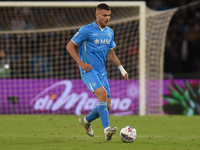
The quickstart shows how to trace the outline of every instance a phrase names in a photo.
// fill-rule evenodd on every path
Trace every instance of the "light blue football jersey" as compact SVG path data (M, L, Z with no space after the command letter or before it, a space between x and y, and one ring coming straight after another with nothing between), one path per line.
M114 41L114 34L112 29L107 26L103 29L99 28L95 20L92 24L86 25L81 27L77 33L73 36L72 41L77 45L79 45L79 56L83 62L87 63L91 65L92 65L93 69L98 72L98 74L103 76L103 75L107 74L106 69L106 61L109 49L111 49L115 47L116 45ZM81 72L83 73L85 71L79 67Z

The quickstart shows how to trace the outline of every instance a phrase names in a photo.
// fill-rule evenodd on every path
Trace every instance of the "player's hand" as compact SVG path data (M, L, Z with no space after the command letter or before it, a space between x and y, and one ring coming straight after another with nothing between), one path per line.
M83 62L78 65L86 72L88 72L92 70L93 68L91 65Z
M128 81L129 80L128 75L128 74L125 69L124 69L122 65L118 66L118 68L120 71L124 80Z
M121 76L124 78L122 79L128 81L129 80L128 73L126 73L125 76Z

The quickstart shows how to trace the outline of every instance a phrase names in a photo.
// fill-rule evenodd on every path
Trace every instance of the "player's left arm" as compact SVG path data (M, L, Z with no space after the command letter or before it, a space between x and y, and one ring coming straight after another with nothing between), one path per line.
M114 51L114 48L113 48L109 50L108 54L108 58L115 63L118 67L118 68L120 71L123 77L123 79L128 81L129 79L128 74L121 64Z

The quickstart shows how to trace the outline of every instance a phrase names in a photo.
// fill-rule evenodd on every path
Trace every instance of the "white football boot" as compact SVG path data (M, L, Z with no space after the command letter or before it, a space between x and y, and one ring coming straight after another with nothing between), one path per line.
M111 127L113 128L108 128L106 132L105 133L105 142L107 142L111 140L113 135L116 133L117 133L117 127L115 126Z
M84 124L84 118L80 118L79 121L80 124L85 128L86 132L89 136L93 137L94 135L93 129L91 127L90 123L86 124L85 122Z

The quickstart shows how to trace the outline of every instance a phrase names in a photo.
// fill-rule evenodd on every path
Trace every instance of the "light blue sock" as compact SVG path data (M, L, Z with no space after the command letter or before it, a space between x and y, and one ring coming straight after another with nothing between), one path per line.
M98 105L86 116L86 120L89 122L91 122L96 119L99 118L98 107Z
M99 115L101 119L102 124L104 129L107 127L109 127L109 115L107 107L107 102L99 102L98 105L98 109Z

